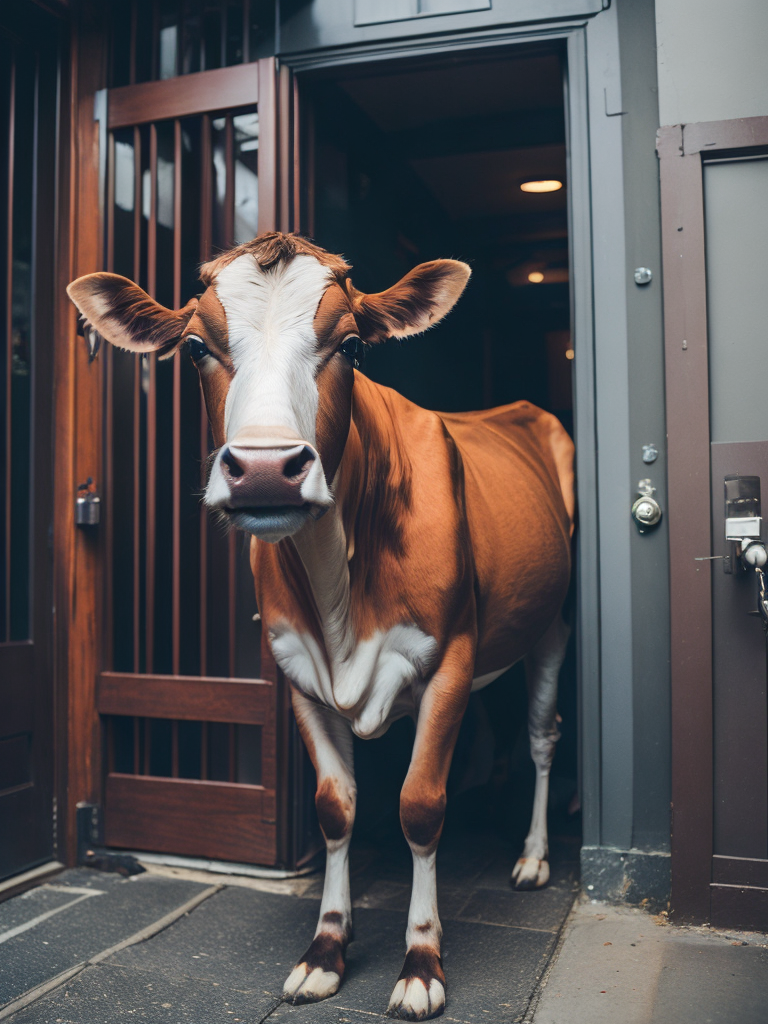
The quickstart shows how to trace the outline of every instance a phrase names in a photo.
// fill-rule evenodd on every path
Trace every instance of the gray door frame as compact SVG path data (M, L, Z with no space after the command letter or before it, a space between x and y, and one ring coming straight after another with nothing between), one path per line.
M631 438L630 393L629 319L632 296L627 283L628 254L626 236L622 84L619 57L619 20L615 3L594 17L536 26L526 25L283 54L277 58L295 73L430 56L530 44L565 47L565 95L567 133L572 324L574 336L574 426L577 451L578 537L576 576L578 599L577 645L580 715L579 732L584 851L607 847L624 852L634 846L636 644L633 640L633 573L644 560L630 517L632 474L639 472L630 456ZM663 448L663 410L654 409L655 432L643 438ZM663 453L652 477L663 492ZM655 540L663 564L667 545L663 529ZM657 605L664 610L667 580L660 578ZM659 265L652 238L647 260ZM659 283L654 284L660 336ZM639 4L653 20L653 4ZM652 152L655 121L648 144ZM659 722L663 742L666 722Z

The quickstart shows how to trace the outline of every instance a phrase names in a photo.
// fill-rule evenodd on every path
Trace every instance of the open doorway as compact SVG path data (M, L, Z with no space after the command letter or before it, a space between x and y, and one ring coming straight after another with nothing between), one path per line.
M439 257L461 258L472 266L473 276L457 307L440 327L407 343L379 346L368 355L363 372L425 407L447 411L480 409L526 399L556 414L572 433L571 344L565 125L562 60L559 52L515 48L515 55L473 56L387 68L367 66L313 81L303 94L310 97L306 211L310 232L325 249L343 254L352 265L355 286L374 293L390 286L416 264ZM451 772L446 831L493 832L515 845L522 842L529 823L534 779L526 732L526 697L522 666L517 666L471 699ZM409 764L413 725L401 720L381 740L355 743L359 790L356 836L378 843L397 832L398 793ZM562 733L553 768L550 798L550 837L563 840L569 860L577 855L580 833L577 791L577 706L574 644L561 673L559 706ZM559 182L549 192L522 189L529 182Z

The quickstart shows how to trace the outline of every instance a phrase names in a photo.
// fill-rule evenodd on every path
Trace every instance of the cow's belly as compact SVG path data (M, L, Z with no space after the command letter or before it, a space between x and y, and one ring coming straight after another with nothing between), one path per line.
M362 738L374 738L384 733L392 722L416 710L415 684L428 679L435 667L437 642L414 625L401 624L376 632L365 640L356 642L346 657L329 650L328 657L312 635L295 629L291 624L285 622L270 629L270 640L275 659L292 683L309 697L331 708L349 720L354 732Z

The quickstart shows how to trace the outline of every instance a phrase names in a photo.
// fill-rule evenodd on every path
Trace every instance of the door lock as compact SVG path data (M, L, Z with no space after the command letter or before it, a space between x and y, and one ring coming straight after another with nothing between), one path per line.
M100 500L93 482L90 476L86 482L78 486L75 507L75 524L84 527L97 525L100 521Z
M768 552L762 538L760 478L756 476L740 476L735 475L725 477L725 537L730 550L724 561L725 571L732 573L737 556L744 570L753 570L758 579L757 609L747 614L761 617L764 629L768 632L768 585L765 567L768 562Z
M631 514L633 519L637 525L639 533L644 533L658 525L662 517L661 507L653 496L656 490L650 479L647 478L639 481L638 486L639 495L632 505Z
M756 476L732 475L724 478L725 498L725 538L729 548L729 552L724 561L725 572L732 573L737 558L745 569L762 569L768 561L768 554L762 539L761 494L760 478Z

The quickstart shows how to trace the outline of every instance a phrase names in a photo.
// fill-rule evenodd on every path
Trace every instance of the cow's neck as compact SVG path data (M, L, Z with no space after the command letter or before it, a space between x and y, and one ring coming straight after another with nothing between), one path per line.
M335 505L318 521L308 523L293 539L310 584L329 661L332 664L345 658L349 655L354 639L350 621L350 588L346 539L341 512Z
M387 398L388 391L356 373L350 431L334 485L336 504L319 520L308 523L293 539L311 587L330 663L341 661L349 656L356 640L350 597L350 559L368 563L363 575L372 568L371 562L376 560L383 534L392 532L392 510L410 485L410 469L398 427ZM362 536L355 537L356 528Z

